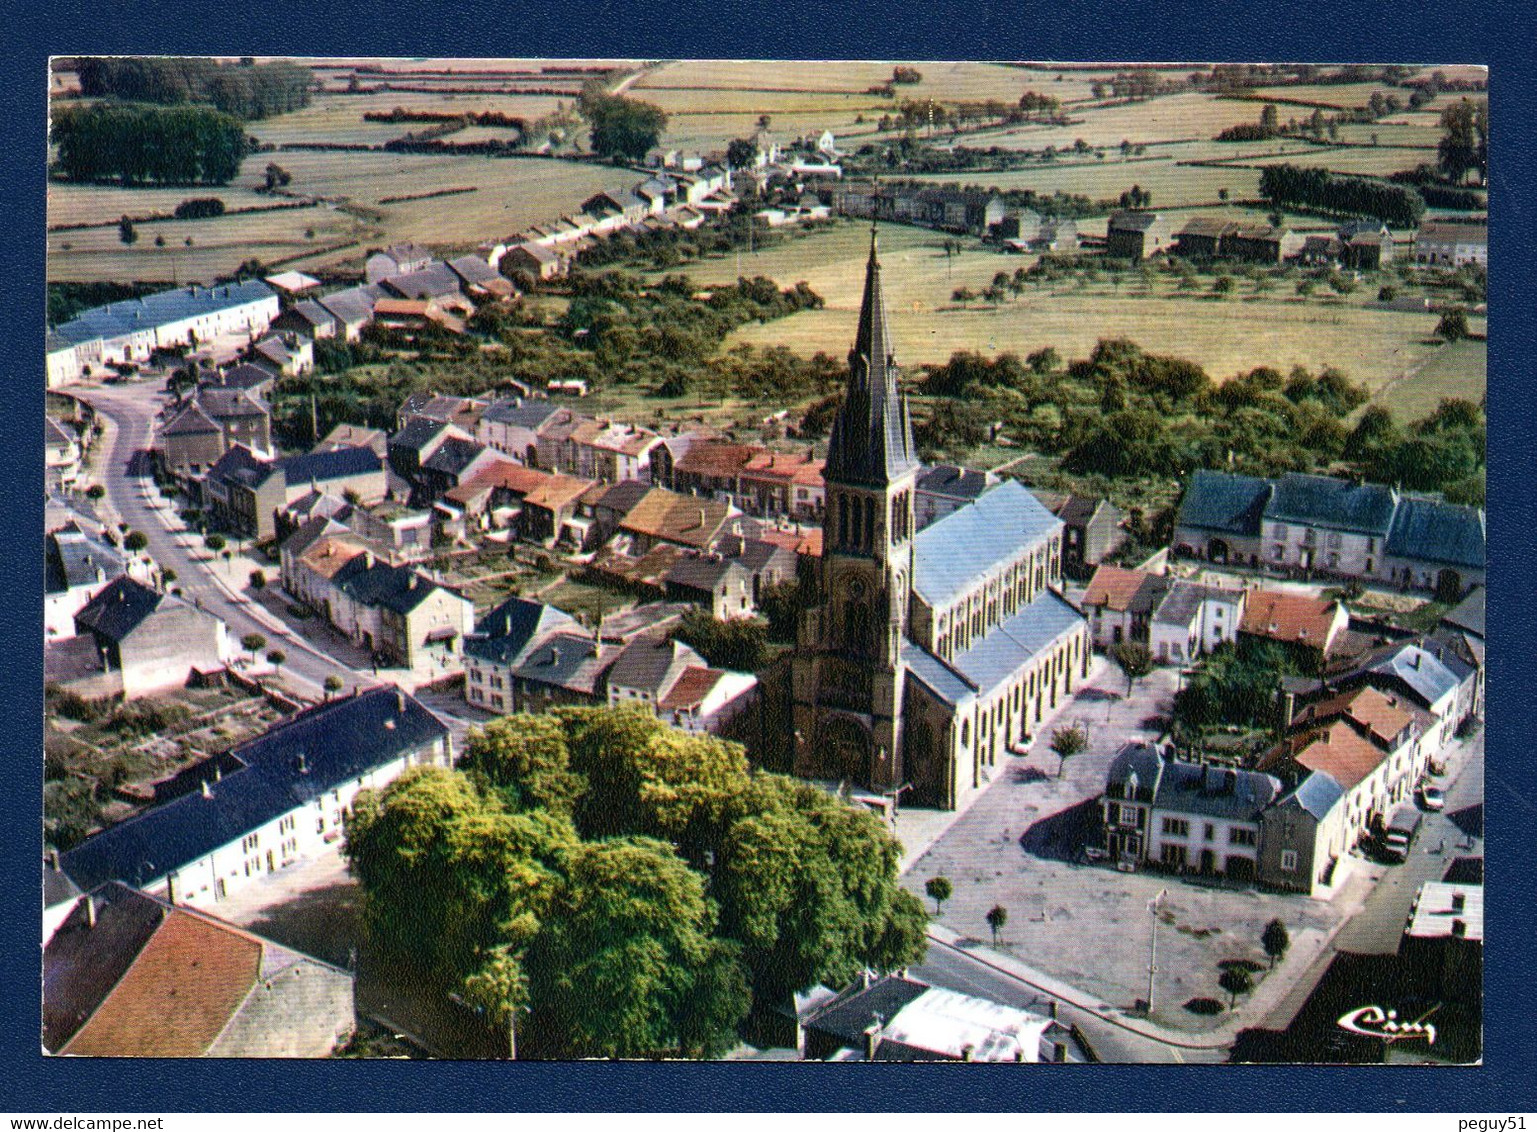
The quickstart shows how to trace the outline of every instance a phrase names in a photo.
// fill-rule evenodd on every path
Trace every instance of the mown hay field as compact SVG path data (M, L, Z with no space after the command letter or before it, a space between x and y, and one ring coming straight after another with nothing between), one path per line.
M1487 391L1487 344L1484 340L1468 339L1446 344L1432 351L1414 371L1384 387L1374 399L1400 419L1413 420L1430 414L1443 398L1461 398L1478 402Z
M386 91L368 95L321 94L305 109L249 124L251 134L270 144L319 143L380 145L405 134L426 128L424 123L364 121L365 113L386 113L398 107L410 111L438 113L496 112L532 119L551 113L563 99L549 95L449 94ZM269 159L283 164L283 154L269 155ZM462 135L453 135L450 140L460 140Z
M1422 149L1372 147L1368 145L1357 148L1332 147L1283 157L1261 157L1243 163L1264 166L1286 163L1299 166L1324 168L1337 173L1383 176L1402 170L1410 170L1421 164L1436 164L1437 152L1434 146Z
M153 222L136 225L137 241L131 246L122 244L116 226L49 234L47 242L47 273L49 280L66 281L115 280L132 281L213 282L218 276L231 274L242 262L254 257L269 263L340 242L361 238L366 233L355 219L326 205L188 221ZM164 237L165 247L155 246L156 237Z
M245 188L226 186L200 186L165 188L124 188L108 185L83 185L51 181L47 184L47 222L49 226L90 223L115 223L120 217L171 213L182 202L192 198L216 198L222 201L227 209L270 206L274 200Z

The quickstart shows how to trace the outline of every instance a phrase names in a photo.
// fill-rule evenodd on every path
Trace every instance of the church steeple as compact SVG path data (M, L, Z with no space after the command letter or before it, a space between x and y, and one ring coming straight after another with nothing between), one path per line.
M861 311L854 345L849 355L849 378L843 401L834 420L825 474L828 481L883 487L919 467L906 406L897 389L897 367L889 336L889 324L880 277L877 234L872 224L871 243Z

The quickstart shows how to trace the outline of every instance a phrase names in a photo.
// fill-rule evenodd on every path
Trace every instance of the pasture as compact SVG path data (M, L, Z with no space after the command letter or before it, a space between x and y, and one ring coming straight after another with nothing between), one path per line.
M1373 399L1402 420L1412 420L1427 416L1443 398L1461 398L1477 402L1484 396L1487 389L1487 344L1484 340L1467 339L1442 345L1430 351L1420 365L1404 376L1388 383Z
M1256 295L1247 281L1226 301L1175 291L1173 280L1159 276L1150 295L1136 279L1079 286L1075 281L1032 287L994 309L978 299L962 309L951 297L963 285L979 292L999 270L1011 272L1031 259L999 255L972 245L947 261L940 234L904 226L885 226L880 231L883 279L899 362L910 367L944 361L957 350L1024 355L1050 345L1067 357L1085 357L1101 338L1130 338L1150 351L1190 358L1219 380L1264 364L1286 371L1296 364L1315 370L1332 364L1376 391L1397 379L1394 412L1437 399L1410 391L1440 381L1439 369L1420 377L1415 368L1435 355L1435 316L1380 310L1364 305L1365 290L1348 299L1295 297L1283 281L1269 294ZM821 349L839 358L851 345L868 251L868 228L850 223L742 258L740 275L767 275L786 287L804 280L826 300L826 308L739 329L727 344L782 345L807 356ZM739 274L734 256L690 264L686 271L700 283L730 282Z

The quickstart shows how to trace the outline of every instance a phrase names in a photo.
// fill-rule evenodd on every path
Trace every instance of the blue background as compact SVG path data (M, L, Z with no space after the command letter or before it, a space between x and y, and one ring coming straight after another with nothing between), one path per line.
M717 3L448 3L324 6L283 0L239 0L200 8L47 0L7 14L0 155L5 167L4 413L0 413L0 474L12 537L0 540L8 580L0 613L7 681L0 699L5 821L0 822L0 860L7 894L0 965L0 1111L63 1113L144 1111L873 1110L1386 1110L1491 1113L1533 1110L1537 1013L1532 976L1537 759L1533 755L1530 568L1535 537L1532 483L1534 289L1532 219L1534 89L1531 2L1320 4L1300 14L1265 3L1109 2L1010 5L980 0L896 4L721 0ZM1489 887L1485 1066L1442 1070L1244 1067L949 1068L871 1066L91 1061L42 1058L39 1052L38 956L41 754L41 336L44 324L46 58L71 53L816 58L1485 63L1496 113L1492 191L1495 313L1490 325L1489 555L1492 608L1486 801Z

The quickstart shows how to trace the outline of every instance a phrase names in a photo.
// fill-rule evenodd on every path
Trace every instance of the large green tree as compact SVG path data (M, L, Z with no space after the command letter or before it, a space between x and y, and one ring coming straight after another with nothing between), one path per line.
M590 92L583 95L578 107L590 126L590 143L594 152L603 158L639 161L657 145L666 126L667 116L660 108L652 104L619 96Z
M731 943L713 936L716 910L705 894L705 881L661 841L643 838L618 838L579 846L567 856L567 874L548 924L530 952L527 965L536 988L531 1029L567 1056L630 1057L677 1053L707 1057L721 1054L748 1010L749 994Z

